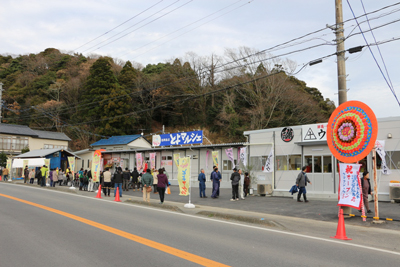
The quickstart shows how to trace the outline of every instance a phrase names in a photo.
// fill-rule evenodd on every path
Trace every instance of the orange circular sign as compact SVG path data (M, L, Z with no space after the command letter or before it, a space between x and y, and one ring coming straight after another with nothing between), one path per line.
M367 156L374 146L377 138L378 129L378 125L376 117L373 111L365 104L359 101L347 101L339 106L331 115L328 123L327 136L327 140L328 146L333 155L340 161L347 163L353 163L361 160Z

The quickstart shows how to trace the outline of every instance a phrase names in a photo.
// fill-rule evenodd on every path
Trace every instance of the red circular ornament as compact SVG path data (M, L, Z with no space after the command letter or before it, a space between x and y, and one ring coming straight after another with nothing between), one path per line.
M367 156L374 146L377 138L378 129L378 125L376 117L373 111L365 104L359 101L347 101L335 109L329 119L327 133L327 140L328 146L333 155L340 161L347 163L353 163L361 160Z

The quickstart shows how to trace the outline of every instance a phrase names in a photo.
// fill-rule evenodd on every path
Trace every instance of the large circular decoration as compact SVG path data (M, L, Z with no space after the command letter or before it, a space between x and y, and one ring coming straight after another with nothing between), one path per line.
M282 129L281 134L281 138L284 142L288 142L292 141L294 137L294 133L293 129L289 127L286 127Z
M373 111L364 103L357 101L347 101L334 110L328 122L327 137L327 142L330 150L337 159L345 163L354 163L366 157L370 152L374 146L377 138L378 129L378 125L376 117Z

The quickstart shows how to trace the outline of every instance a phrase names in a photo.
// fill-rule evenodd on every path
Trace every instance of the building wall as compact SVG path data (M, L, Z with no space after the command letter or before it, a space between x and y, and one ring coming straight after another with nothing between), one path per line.
M31 150L44 149L46 144L47 145L51 145L54 147L46 147L47 148L60 148L67 149L68 147L68 141L46 139L44 139L29 137L29 149Z

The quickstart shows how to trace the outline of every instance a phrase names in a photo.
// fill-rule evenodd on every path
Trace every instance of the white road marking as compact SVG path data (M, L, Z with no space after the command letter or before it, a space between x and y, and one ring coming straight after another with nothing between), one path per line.
M392 254L400 256L400 252L396 252L388 250L372 247L350 243L348 241L344 242L333 239L328 239L300 234L271 229L265 228L233 222L224 221L210 218L187 214L171 211L149 207L142 206L133 204L129 204L121 202L117 202L86 196L59 191L54 190L46 190L46 191L55 193L66 194L70 196L76 196L89 199L99 201L104 201L108 203L112 203L120 205L124 205L130 207L134 207L154 211L167 213L199 219L204 220L220 223L238 226L253 229L282 234L304 238L321 241L337 244L360 248L380 252ZM45 190L42 188L21 186L22 188L29 188L39 190ZM19 186L21 185L13 184L6 184L13 186Z

